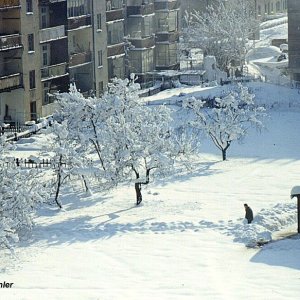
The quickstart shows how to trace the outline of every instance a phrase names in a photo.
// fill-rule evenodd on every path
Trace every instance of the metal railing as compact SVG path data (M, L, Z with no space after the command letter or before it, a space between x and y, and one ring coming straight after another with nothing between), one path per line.
M12 48L17 48L22 47L21 39L21 35L19 34L13 34L9 35L5 35L0 37L0 51L2 50L6 50Z
M67 63L65 62L54 65L46 66L41 69L41 75L42 79L50 78L54 77L58 77L63 76L67 74Z
M0 9L7 9L5 8L20 6L20 0L0 0Z
M39 33L40 42L42 43L63 38L66 38L65 29L65 25L60 25L58 26L46 28L40 30Z
M0 91L9 91L9 90L21 87L23 83L22 80L22 75L21 73L18 73L14 74L3 76L0 77Z

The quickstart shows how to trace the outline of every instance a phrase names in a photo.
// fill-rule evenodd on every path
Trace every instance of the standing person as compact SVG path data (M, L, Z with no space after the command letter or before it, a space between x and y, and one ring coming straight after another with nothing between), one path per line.
M253 212L251 208L246 204L244 204L245 210L246 212L245 217L247 220L249 225L253 220Z

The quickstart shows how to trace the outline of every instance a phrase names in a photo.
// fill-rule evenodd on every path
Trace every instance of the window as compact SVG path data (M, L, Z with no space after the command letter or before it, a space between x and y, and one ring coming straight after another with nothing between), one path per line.
M34 101L30 103L30 110L31 120L35 120L36 122L37 118L37 112L36 105L36 101Z
M33 0L26 0L26 12L33 12L32 1Z
M49 25L49 16L48 18L49 14L48 7L44 6L42 6L41 9L41 20L40 24L42 29L45 28L47 28Z
M47 66L49 63L49 56L48 47L47 45L43 45L42 48L42 64L43 66Z
M28 34L28 51L34 51L34 34Z
M30 89L36 88L35 87L35 70L31 70L29 73L29 81Z
M103 91L104 85L103 86L103 81L100 81L99 84L99 93L100 95Z
M101 14L97 14L97 28L99 31L102 27L101 20Z
M102 50L99 50L98 53L98 66L102 66L103 62L102 61Z

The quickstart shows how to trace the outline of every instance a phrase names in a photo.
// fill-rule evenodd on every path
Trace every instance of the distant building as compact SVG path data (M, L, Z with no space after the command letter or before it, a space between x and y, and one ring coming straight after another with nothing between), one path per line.
M287 1L289 0L252 0L256 5L256 9L257 17L262 21L271 17L276 14L285 13L287 10Z
M64 92L68 91L70 83L75 83L78 89L85 95L94 95L99 96L105 88L109 80L114 77L125 78L132 72L137 74L141 83L149 83L151 73L156 70L179 69L178 53L180 0L4 0L0 0L0 124L4 122L14 124L34 120L51 113L54 92Z
M260 20L264 20L271 16L279 13L283 13L287 11L287 0L250 0L251 1L256 8L256 14L257 16ZM200 11L205 11L205 10L208 5L212 5L217 1L215 0L184 0L186 1L182 1L182 3L181 8L183 12L186 10L191 12L191 11L195 10ZM223 0L226 1L236 1L234 0ZM246 0L244 1L250 1Z
M292 80L294 80L300 83L300 0L289 0L288 3L288 43L289 63L289 67L291 75Z

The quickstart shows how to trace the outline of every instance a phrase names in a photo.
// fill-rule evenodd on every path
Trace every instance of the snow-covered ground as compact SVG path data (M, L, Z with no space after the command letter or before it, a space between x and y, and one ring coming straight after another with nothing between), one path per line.
M155 180L143 191L144 199L140 207L135 206L134 186L123 186L105 195L95 189L93 195L85 195L79 185L65 190L62 199L64 210L60 211L54 207L42 208L31 239L23 242L16 250L16 259L9 259L1 254L1 280L14 283L14 289L1 289L1 298L6 299L218 299L295 299L299 293L300 247L298 234L292 238L273 242L261 248L247 248L251 241L258 239L257 233L263 237L278 236L281 232L296 233L296 202L289 197L291 188L299 183L300 154L299 147L300 112L279 108L271 110L265 129L260 133L253 130L242 143L232 145L228 153L228 161L221 161L221 155L208 140L203 140L201 156L194 159L194 170L188 171L183 169L168 178ZM19 142L16 155L38 151L46 141L44 136L40 134L29 139L29 143L24 140ZM244 224L244 203L248 203L254 211L255 217L253 224Z
M246 58L247 62L248 70L250 74L255 75L261 76L265 81L277 84L284 85L289 85L290 81L288 77L282 74L282 69L288 66L288 60L284 60L280 62L277 62L277 58L282 53L278 47L271 46L272 39L288 39L288 30L287 17L285 16L277 19L264 22L261 26L260 37L260 41L255 41L253 45L253 49L248 53Z

